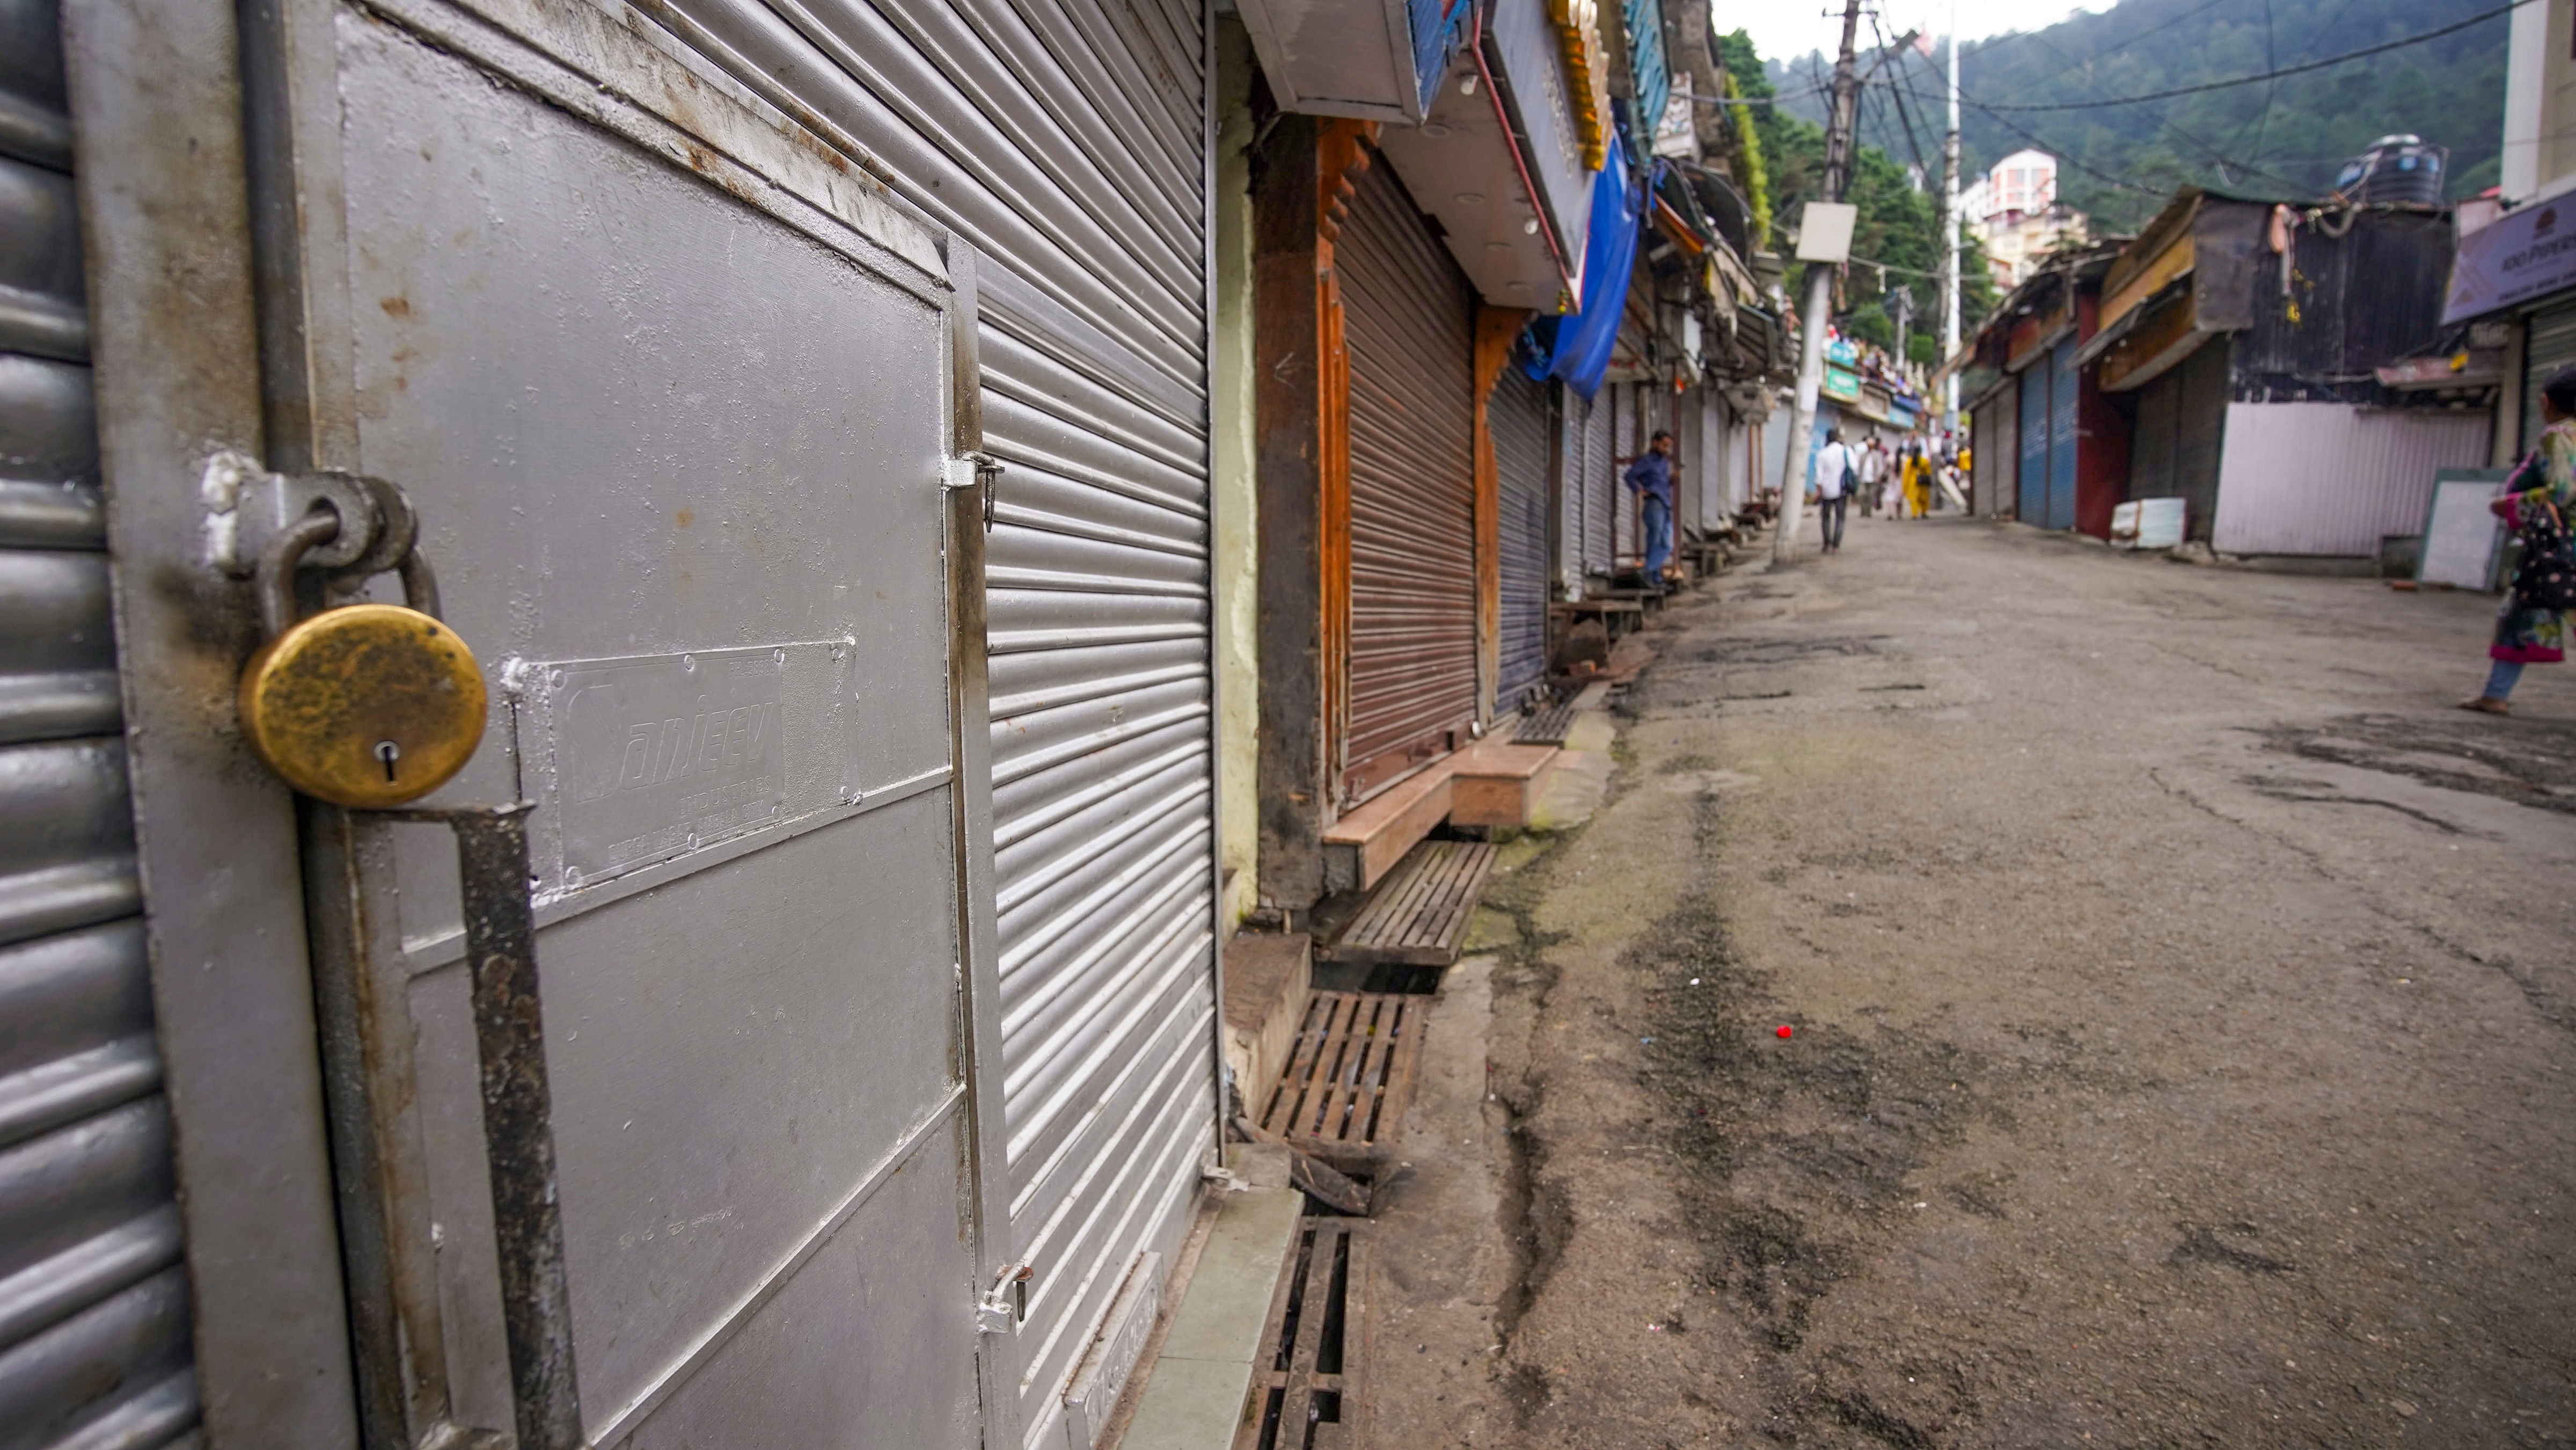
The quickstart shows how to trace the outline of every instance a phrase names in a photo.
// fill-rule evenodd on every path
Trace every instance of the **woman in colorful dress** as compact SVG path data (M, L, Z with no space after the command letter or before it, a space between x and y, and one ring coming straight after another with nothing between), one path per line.
M2554 374L2543 386L2541 411L2546 426L2534 450L2517 468L2490 509L2530 545L2534 530L2546 535L2565 529L2565 522L2576 509L2576 366ZM2528 596L2519 577L2501 607L2490 652L2491 672L2483 693L2462 703L2462 708L2498 715L2510 714L2509 697L2527 665L2563 661L2567 630L2566 614Z

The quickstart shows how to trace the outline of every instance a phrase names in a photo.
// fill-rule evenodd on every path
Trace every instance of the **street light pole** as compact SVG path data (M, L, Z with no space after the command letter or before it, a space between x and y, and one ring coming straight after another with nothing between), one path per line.
M1788 562L1796 558L1803 513L1803 497L1824 367L1824 335L1829 322L1833 276L1830 263L1807 262L1801 353L1790 436L1784 454L1780 518L1772 550L1774 562ZM1820 200L1839 203L1845 194L1850 173L1858 87L1855 47L1861 0L1846 0L1840 46L1831 84L1832 99Z
M1946 365L1960 349L1962 319L1960 218L1961 170L1960 101L1960 39L1958 21L1958 0L1952 0L1949 31L1947 125L1944 148L1944 185L1941 211L1944 245L1942 362ZM1957 446L1959 387L1955 368L1943 380L1944 426L1955 454Z

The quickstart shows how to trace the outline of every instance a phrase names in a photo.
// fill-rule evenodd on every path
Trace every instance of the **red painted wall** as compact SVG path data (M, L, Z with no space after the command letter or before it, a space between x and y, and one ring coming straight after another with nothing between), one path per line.
M2098 386L2098 362L2078 368L2076 530L2107 540L2116 507L2126 500L2130 451L2130 423L2126 414ZM2099 327L2099 295L2096 286L2088 283L2078 298L2078 339L2090 339Z

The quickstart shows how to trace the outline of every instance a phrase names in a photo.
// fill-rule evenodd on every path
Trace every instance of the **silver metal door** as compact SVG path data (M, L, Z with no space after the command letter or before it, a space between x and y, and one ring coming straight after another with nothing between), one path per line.
M284 0L245 36L267 274L262 333L278 422L268 462L375 474L409 490L452 626L480 655L495 705L482 751L433 803L534 802L531 873L574 1354L586 1437L596 1445L975 1446L983 1437L976 1303L983 1279L974 1018L992 1013L980 637L970 250L894 205L854 158L743 92L647 20L557 0ZM309 807L307 861L368 1441L415 1445L513 1423L453 852L442 831Z
M1006 5L927 0L672 0L653 8L742 84L872 156L894 194L977 248L984 447L1001 462L989 556L992 767L1005 1175L985 1202L1010 1263L1030 1270L1010 1383L987 1407L1019 1420L1029 1444L1090 1446L1133 1358L1157 1273L1178 1248L1217 1123L1215 871L1206 378L1212 148L1208 14L1196 0L1034 0Z

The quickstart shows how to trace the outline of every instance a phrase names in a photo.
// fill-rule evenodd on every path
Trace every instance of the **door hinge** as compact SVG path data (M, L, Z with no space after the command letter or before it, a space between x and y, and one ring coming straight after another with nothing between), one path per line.
M991 1288L982 1296L976 1307L976 1327L981 1334L1014 1334L1026 1318L1028 1285L1034 1275L1034 1266L1027 1264L1006 1265L998 1271Z

